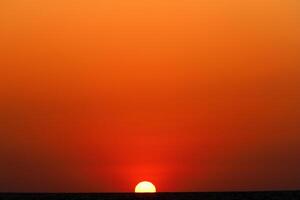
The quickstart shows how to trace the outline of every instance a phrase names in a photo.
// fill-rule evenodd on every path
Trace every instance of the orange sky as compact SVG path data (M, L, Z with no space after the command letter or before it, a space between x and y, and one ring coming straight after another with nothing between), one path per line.
M145 179L153 182L159 191L197 191L275 189L300 189L300 123L300 3L296 0L247 0L243 1L235 0L101 0L54 0L50 1L30 0L1 0L0 5L0 191L101 192L132 192L136 183Z

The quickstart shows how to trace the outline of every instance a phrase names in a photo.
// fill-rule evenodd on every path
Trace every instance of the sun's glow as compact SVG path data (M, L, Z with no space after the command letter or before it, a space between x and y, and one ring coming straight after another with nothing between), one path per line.
M135 193L154 193L156 192L156 188L155 187L152 183L147 181L143 181L143 182L138 183L135 188Z

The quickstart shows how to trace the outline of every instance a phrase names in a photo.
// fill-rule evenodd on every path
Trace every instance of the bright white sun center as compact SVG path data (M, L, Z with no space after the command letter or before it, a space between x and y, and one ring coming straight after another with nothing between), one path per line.
M135 190L136 193L154 193L156 192L156 188L155 187L152 183L147 181L143 181L136 185Z

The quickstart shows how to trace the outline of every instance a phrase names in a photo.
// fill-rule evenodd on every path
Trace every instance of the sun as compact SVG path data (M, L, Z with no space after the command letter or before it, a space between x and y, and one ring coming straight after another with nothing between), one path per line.
M141 181L143 182L138 183L135 188L135 193L154 193L156 192L156 188L151 182L145 181Z

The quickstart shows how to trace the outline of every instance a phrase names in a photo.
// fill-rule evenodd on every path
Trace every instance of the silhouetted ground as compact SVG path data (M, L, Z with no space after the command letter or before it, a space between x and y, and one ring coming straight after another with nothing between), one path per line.
M145 194L123 193L39 193L41 194L33 193L0 193L0 200L63 200L103 200L166 200L197 200L195 199L204 200L270 200L278 200L282 199L287 200L300 200L300 191L279 191L277 192L212 192L190 193L165 193Z

